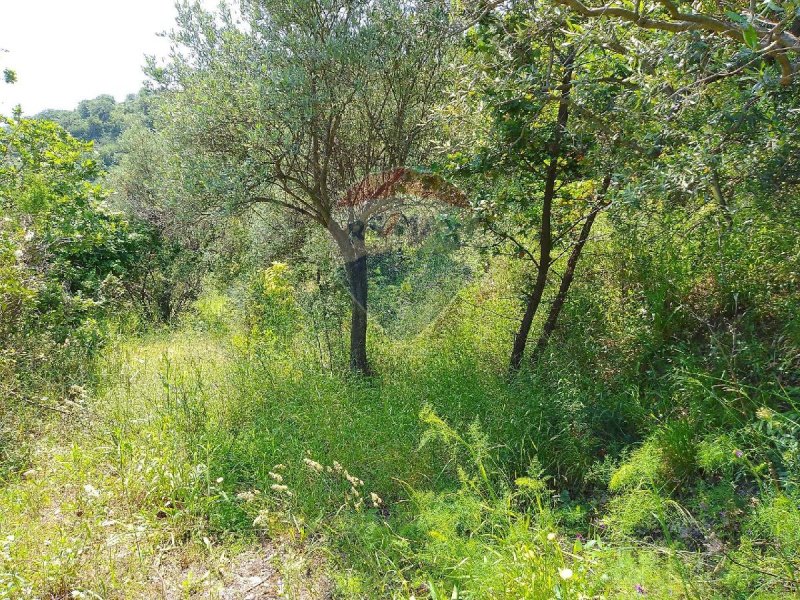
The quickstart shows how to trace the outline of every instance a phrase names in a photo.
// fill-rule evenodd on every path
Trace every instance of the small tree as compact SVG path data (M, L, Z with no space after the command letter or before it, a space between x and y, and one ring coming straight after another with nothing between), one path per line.
M453 200L459 195L435 178L406 167L424 161L429 109L438 100L445 70L446 38L442 33L448 17L444 4L361 0L261 0L241 3L241 23L228 9L215 16L195 5L181 5L178 30L173 34L177 49L168 68L151 67L151 73L168 89L163 115L167 129L181 148L194 185L190 211L211 216L244 209L259 202L281 206L328 230L345 263L352 303L351 340L351 368L364 373L369 371L366 350L367 310L366 232L369 219L413 198L424 200L438 197Z
M580 260L599 213L607 208L613 172L618 166L619 147L627 141L626 120L619 117L625 89L614 75L620 62L597 51L592 37L569 35L565 19L527 3L518 3L510 10L498 9L485 15L469 33L460 85L471 93L454 94L458 99L448 110L469 123L460 127L449 160L473 190L479 219L493 241L490 247L497 253L509 254L530 263L532 273L523 290L524 308L511 348L509 366L512 373L520 369L533 326L549 298L549 289L556 287L531 358L535 362L547 346L566 301Z

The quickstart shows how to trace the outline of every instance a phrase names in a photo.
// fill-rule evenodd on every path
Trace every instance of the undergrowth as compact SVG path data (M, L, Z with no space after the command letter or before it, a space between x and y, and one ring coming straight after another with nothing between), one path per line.
M18 467L0 489L0 589L7 597L157 597L162 592L155 583L169 564L179 573L176 595L213 589L214 565L245 547L269 538L292 539L324 559L336 597L462 598L715 597L784 597L797 591L800 518L797 493L797 410L789 393L776 389L771 395L679 371L661 382L677 394L707 392L715 404L733 409L740 428L719 430L686 412L664 415L639 444L611 445L608 428L622 402L637 402L636 391L621 386L612 397L592 396L592 383L579 378L546 386L536 372L511 383L466 343L455 353L452 335L431 336L425 345L387 340L379 355L381 376L369 381L321 372L300 344L280 345L269 335L237 332L237 327L196 327L118 343L103 354L95 397L52 420L25 465Z

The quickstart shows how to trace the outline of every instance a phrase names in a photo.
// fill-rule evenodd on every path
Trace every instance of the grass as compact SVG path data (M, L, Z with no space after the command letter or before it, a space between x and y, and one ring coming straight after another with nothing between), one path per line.
M119 340L107 347L97 363L94 395L49 419L31 443L32 450L0 488L0 597L215 597L235 566L235 557L271 543L282 549L275 565L283 571L287 595L299 597L307 568L321 569L336 598L779 598L798 592L798 501L792 485L796 420L789 395L779 400L673 372L649 389L620 380L574 375L568 362L508 382L494 350L504 344L501 306L477 319L484 289L469 289L445 309L447 323L434 322L414 339L394 340L374 330L377 377L368 381L320 370L303 334L288 342L262 330L246 330L221 318L224 299L206 300L214 319L197 318L181 330ZM730 412L714 413L727 426L726 414L739 414L738 428L701 430L702 419L676 409L660 419L646 413L642 393L666 406L668 398L696 398L703 388L714 393L689 405L703 414L711 406L733 407ZM783 465L775 480L769 465Z

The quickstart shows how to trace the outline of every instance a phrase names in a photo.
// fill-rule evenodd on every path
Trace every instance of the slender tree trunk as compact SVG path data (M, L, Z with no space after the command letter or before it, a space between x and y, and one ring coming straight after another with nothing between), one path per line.
M598 196L597 204L586 218L582 227L577 241L572 250L556 296L551 306L544 326L530 360L535 364L543 352L555 328L559 316L564 304L573 279L575 270L598 213L606 206L605 197L612 178L608 174L603 181Z
M367 374L370 372L367 357L366 347L367 329L367 286L368 282L366 256L361 256L354 261L346 263L346 267L350 290L352 306L350 341L350 364L351 370Z
M550 238L549 234L546 242L543 236L540 245L540 260L537 272L537 277L532 292L529 296L525 312L518 331L515 335L510 364L510 370L514 372L519 370L524 353L531 326L541 301L546 284L550 260Z
M367 356L366 344L367 340L367 309L368 287L367 257L364 239L365 225L358 221L350 224L349 229L349 251L344 253L346 271L347 275L352 308L350 338L350 367L352 371L364 374L371 374Z
M571 92L574 56L571 52L564 63L565 70L562 78L561 93L556 125L548 150L550 160L546 172L540 231L539 258L536 281L529 297L524 315L514 339L510 362L510 371L515 372L519 370L525 350L531 326L538 310L546 285L551 263L552 237L552 207L558 173L558 162L561 155L563 135L566 129L569 113L569 97Z
M350 222L347 232L335 221L331 219L325 225L339 248L344 261L348 283L348 289L351 299L350 362L351 371L367 375L371 374L366 350L367 330L367 306L368 286L367 255L364 237L365 231L365 224L360 221Z
M713 167L711 175L711 191L720 208L727 229L732 228L732 216L729 204L721 186L717 169Z

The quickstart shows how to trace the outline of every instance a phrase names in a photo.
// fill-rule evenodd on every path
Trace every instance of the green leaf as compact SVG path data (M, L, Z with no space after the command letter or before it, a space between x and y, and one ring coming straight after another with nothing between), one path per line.
M733 11L726 11L726 16L734 22L741 25L745 25L748 21L747 17Z
M743 36L745 44L753 51L757 50L759 45L759 38L758 33L752 25L753 24L749 24L743 31Z

